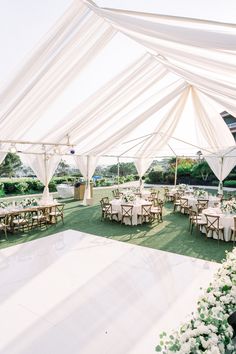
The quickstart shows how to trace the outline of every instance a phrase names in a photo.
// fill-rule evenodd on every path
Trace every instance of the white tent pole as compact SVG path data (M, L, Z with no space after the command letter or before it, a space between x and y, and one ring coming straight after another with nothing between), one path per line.
M218 190L219 194L223 194L223 185L222 176L223 166L224 158L222 155L220 158L220 165L221 163L220 172L220 177Z
M117 157L117 180L118 190L119 188L119 184L120 170L120 166L119 157Z
M177 173L178 163L178 159L176 155L175 171L174 184L175 188L176 187L177 181Z

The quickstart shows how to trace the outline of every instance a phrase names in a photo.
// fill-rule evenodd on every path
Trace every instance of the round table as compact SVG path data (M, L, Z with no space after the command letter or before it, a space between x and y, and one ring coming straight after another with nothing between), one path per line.
M138 214L142 213L141 212L141 206L144 205L151 205L151 203L148 203L146 200L142 199L136 199L136 200L132 202L126 203L120 199L115 199L110 202L112 206L112 210L118 212L118 219L121 220L121 205L127 204L128 205L133 205L133 212L132 221L132 225L136 225L140 223L139 221L138 223ZM131 225L130 220L128 220L124 219L125 224Z
M205 209L202 212L202 218L205 222L206 220L205 214L214 215L220 216L220 226L223 226L224 234L224 238L227 242L231 240L231 227L235 226L234 225L234 216L236 216L235 214L227 214L222 212L220 208L210 208L212 207ZM218 238L217 237L217 235L215 233L209 232L207 236L208 237ZM206 231L204 227L202 229L203 234L204 233L206 233ZM222 235L220 235L220 238L223 239Z

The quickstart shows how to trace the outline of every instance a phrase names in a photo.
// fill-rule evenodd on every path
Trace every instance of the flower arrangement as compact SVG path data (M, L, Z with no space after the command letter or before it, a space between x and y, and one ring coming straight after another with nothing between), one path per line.
M129 202L133 202L136 198L136 196L132 193L128 193L124 194L122 198L124 202L128 203Z
M236 213L236 200L229 200L231 201L226 201L221 204L221 210L224 212L232 213Z
M186 190L187 189L187 185L185 184L179 184L178 187L178 189L182 190Z
M232 354L236 352L236 348L231 341L233 336L233 329L228 323L227 319L236 309L236 247L231 253L227 253L226 260L216 274L213 281L198 300L198 306L196 312L192 314L192 318L187 322L181 325L179 329L168 335L165 332L160 335L160 341L155 351L165 354L171 354L175 353L180 354L200 353L213 354L223 354L226 350L230 350Z
M38 204L37 200L35 198L29 199L31 198L28 198L24 199L18 203L16 204L19 205L21 207L25 208L33 206L37 206Z
M207 196L207 192L205 190L201 189L197 189L195 190L194 190L193 194L195 198L205 197Z

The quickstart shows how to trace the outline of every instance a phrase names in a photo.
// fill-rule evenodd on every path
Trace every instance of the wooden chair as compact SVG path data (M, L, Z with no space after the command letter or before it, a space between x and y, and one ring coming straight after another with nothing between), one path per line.
M142 194L139 192L135 192L134 195L139 198L142 198Z
M174 200L174 195L171 193L170 192L169 188L165 187L164 190L164 201L167 202L173 202Z
M11 216L11 229L13 233L16 231L23 231L23 233L26 229L28 232L31 225L32 225L32 221L31 219L32 217L32 213L28 211L18 211L20 212L13 213Z
M112 204L108 203L107 203L103 205L104 209L104 219L114 220L114 217L116 217L117 222L118 220L118 211L113 211L112 206Z
M130 221L131 225L132 225L133 209L133 205L126 204L122 204L121 207L121 223L123 223L125 219L131 220Z
M191 206L189 209L189 228L192 235L192 233L194 225L199 232L201 227L206 227L207 223L206 221L201 218L203 217L199 215L197 211L193 210Z
M197 203L200 210L201 208L201 211L208 208L209 200L207 199L197 199Z
M189 210L188 199L186 198L181 197L180 200L180 210L181 214L183 212L185 214L189 214Z
M180 199L180 195L179 193L175 193L174 198L174 207L173 212L175 212L179 210L180 211L181 204Z
M7 235L8 221L8 217L5 215L0 215L0 230L4 232L5 236L5 239L9 240L8 239Z
M220 225L220 217L219 215L205 214L206 219L206 223L207 223L205 227L206 229L207 234L211 231L213 237L214 231L217 235L218 243L219 245L220 235L221 233L223 237L223 240L225 240L224 235L224 230L223 226Z
M151 212L152 204L148 204L146 205L141 205L141 213L138 213L137 216L138 220L142 219L141 220L141 224L145 222L149 222L153 221L152 213Z
M57 223L60 218L62 222L64 225L64 204L60 204L50 207L49 215L49 219L50 223Z
M236 216L233 217L234 223L234 225L231 229L231 241L233 238L233 247L235 243L236 233Z
M101 209L102 212L101 217L101 221L105 219L105 215L106 209L105 205L108 204L109 204L109 200L108 198L108 203L106 203L105 204L104 199L103 197L100 201ZM107 200L106 198L105 200Z
M104 203L102 204L109 204L110 203L109 198L110 197L104 197L100 200Z
M163 221L163 203L164 205L163 201L156 199L154 199L154 202L152 207L151 208L151 212L153 219L157 219L159 223Z
M116 199L119 199L123 197L121 196L125 195L123 193L118 190L120 189L114 189L116 190L112 190L113 197Z
M30 213L32 213L31 221L32 220L31 228L35 227L40 228L42 228L42 226L46 226L46 228L47 228L50 217L50 212L48 207L41 207L43 208L38 208L34 210Z

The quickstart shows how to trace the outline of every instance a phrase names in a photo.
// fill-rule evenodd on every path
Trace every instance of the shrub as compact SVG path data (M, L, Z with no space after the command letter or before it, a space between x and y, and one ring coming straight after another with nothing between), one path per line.
M17 192L16 188L15 186L16 182L10 181L6 182L4 182L4 190L6 194L12 194Z
M17 192L21 194L23 194L27 191L28 187L28 183L24 182L18 182L20 183L15 183L15 187L16 191Z
M223 181L225 182L223 183L225 187L229 187L236 188L236 180L225 180L227 181Z
M57 191L56 187L56 183L55 180L51 180L49 184L49 191L52 192L56 192Z

